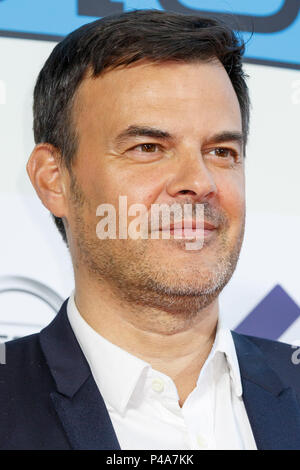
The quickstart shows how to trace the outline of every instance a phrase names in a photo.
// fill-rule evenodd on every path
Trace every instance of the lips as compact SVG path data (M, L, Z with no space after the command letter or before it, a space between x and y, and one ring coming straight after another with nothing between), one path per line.
M205 220L203 225L200 223L198 228L195 220L183 220L173 224L173 223L170 224L161 228L160 227L160 231L171 231L169 232L178 231L182 231L183 229L188 230L197 230L212 231L216 229L218 227L206 221Z
M165 238L171 236L177 239L191 239L204 240L208 241L216 232L217 226L213 225L213 224L206 221L200 223L198 228L195 220L183 220L178 222L167 225L160 228L158 232L162 233L162 237Z

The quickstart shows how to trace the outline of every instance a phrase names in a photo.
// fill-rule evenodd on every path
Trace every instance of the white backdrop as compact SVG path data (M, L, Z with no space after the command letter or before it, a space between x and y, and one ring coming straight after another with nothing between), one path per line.
M247 216L245 240L237 270L220 297L221 314L228 326L234 329L278 283L290 297L300 306L300 251L299 247L300 233L300 147L299 143L300 119L300 71L261 65L245 64L245 68L250 77L249 84L252 102L251 130L246 162L247 198ZM41 282L53 290L62 300L69 295L74 283L69 254L48 212L39 201L26 174L25 165L34 145L32 129L32 93L37 74L54 46L55 42L5 38L0 38L0 118L1 140L0 204L1 218L0 245L0 287L9 282L12 288L18 280L7 279L8 276L21 276ZM15 291L5 291L0 294L0 341L38 331L52 319L55 314L54 310L35 296ZM281 341L291 342L300 339L300 316L280 337Z

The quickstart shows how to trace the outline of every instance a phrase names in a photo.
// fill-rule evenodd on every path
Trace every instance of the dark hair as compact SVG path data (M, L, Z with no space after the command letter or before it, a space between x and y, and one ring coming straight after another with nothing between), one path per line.
M249 127L249 113L250 103L247 85L245 80L247 76L242 69L242 58L245 47L243 42L231 28L224 23L214 19L155 10L134 10L125 13L110 15L81 27L70 34L54 48L39 74L34 91L34 137L36 143L46 142L51 144L59 150L64 165L70 172L77 147L76 127L72 123L72 107L77 89L87 71L91 70L93 76L97 77L105 70L132 63L144 59L154 62L164 62L171 60L186 62L201 61L208 61L218 58L228 73L240 105L245 148ZM53 216L56 224L64 240L67 241L64 225L61 218Z

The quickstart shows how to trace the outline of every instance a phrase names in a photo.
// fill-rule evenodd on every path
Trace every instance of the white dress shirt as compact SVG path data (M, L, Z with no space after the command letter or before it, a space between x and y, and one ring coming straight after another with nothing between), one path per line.
M104 400L120 445L122 450L157 450L244 449L248 450L257 449L242 397L242 387L239 368L234 344L230 330L223 327L219 319L215 340L211 351L200 372L196 386L185 401L182 407L179 406L179 398L175 384L170 377L152 368L150 364L120 348L97 333L81 316L75 304L73 290L67 305L67 313L72 328L90 367L95 381Z

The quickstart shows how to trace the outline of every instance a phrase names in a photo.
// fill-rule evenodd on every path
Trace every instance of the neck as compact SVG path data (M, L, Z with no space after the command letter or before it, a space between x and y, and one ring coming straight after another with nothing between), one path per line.
M207 306L191 316L184 311L175 314L165 310L122 301L120 296L107 284L93 284L89 279L89 282L75 282L75 303L81 315L94 330L111 342L123 349L149 363L153 368L171 377L177 388L180 398L180 406L195 386L201 369L211 349L215 336L218 317L218 300L216 299Z

